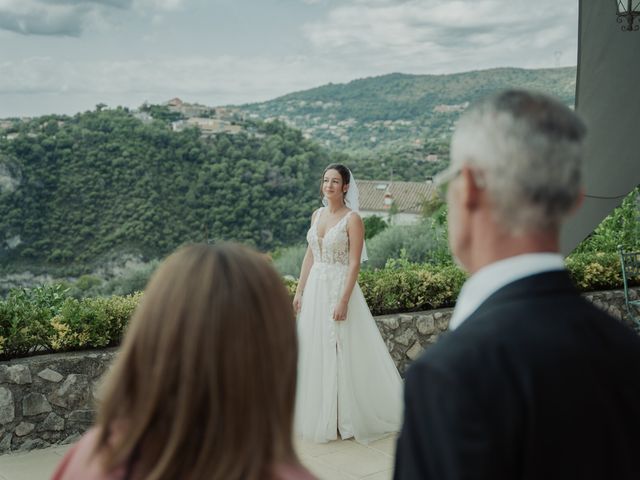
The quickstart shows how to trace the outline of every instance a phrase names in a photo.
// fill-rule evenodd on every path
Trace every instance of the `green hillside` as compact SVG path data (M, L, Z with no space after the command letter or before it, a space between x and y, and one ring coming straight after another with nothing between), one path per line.
M318 201L317 182L323 166L338 159L350 166L359 179L397 179L421 181L447 165L449 141L454 122L469 104L489 93L505 87L533 88L554 94L570 105L574 100L575 68L537 70L499 69L438 76L393 74L298 92L268 102L240 107L244 115L241 134L216 134L205 139L196 128L173 132L169 123L177 116L162 105L146 108L156 120L139 119L126 109L106 109L100 104L96 110L72 116L48 116L27 120L0 120L0 273L28 271L71 276L90 271L108 262L132 255L146 259L160 258L180 244L193 241L240 240L268 251L303 240L310 212Z
M246 124L244 133L203 139L195 128L173 133L167 123L159 121L143 124L124 109L98 110L72 116L48 116L21 123L0 134L0 272L25 270L77 274L125 254L141 255L145 259L161 257L184 242L235 239L266 250L298 242L304 237L310 213L318 201L317 185L321 170L330 160L316 144L302 138L301 133L278 122Z
M247 105L240 107L252 118L266 119L278 118L301 130L306 137L315 139L328 148L354 155L357 163L366 178L388 178L393 168L393 175L408 180L431 175L444 167L448 161L448 147L451 131L456 120L469 103L498 90L511 87L534 89L553 94L571 106L574 101L576 68L563 68L530 70L511 68L503 68L446 75L409 75L396 73L378 77L355 80L346 84L331 84L305 91L290 94L267 102Z

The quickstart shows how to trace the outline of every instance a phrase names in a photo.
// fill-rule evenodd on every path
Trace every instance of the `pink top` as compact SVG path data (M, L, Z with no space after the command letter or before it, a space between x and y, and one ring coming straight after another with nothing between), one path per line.
M51 480L123 480L125 475L125 467L121 467L112 472L108 473L103 472L97 458L90 458L94 445L97 440L98 431L94 428L86 433L67 453L58 465L53 475ZM289 465L280 465L276 467L276 478L279 480L316 480L305 468Z

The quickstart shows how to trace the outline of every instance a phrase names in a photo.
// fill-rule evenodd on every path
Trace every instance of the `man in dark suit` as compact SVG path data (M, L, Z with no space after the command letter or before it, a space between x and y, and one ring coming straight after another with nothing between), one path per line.
M572 110L545 95L521 91L505 91L470 108L459 120L451 144L451 166L437 181L448 185L449 241L455 258L471 275L461 292L447 333L410 367L406 377L404 426L398 439L394 479L417 479L562 479L640 479L640 337L621 323L583 299L572 285L559 252L559 232L562 221L582 201L581 162L585 126Z

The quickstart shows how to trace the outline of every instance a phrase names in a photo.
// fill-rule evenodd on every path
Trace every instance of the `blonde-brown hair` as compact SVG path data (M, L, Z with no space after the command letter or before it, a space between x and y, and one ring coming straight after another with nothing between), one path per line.
M278 274L259 254L238 245L227 244L222 246L194 245L183 248L169 257L153 276L135 313L119 356L105 383L97 424L100 433L95 453L99 455L107 472L132 461L136 474L150 480L171 479L269 479L276 464L298 464L291 441L296 380L297 344L294 316L286 290Z

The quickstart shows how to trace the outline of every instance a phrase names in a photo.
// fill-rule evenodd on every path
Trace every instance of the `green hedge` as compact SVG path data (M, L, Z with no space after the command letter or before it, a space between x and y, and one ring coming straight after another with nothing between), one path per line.
M576 286L582 291L592 291L622 288L623 284L620 260L619 254L612 252L587 252L583 253L575 253L566 258L565 263ZM631 285L638 285L638 279L630 279Z
M38 353L105 347L119 344L127 324L141 297L141 293L125 296L119 296L77 299L70 296L69 290L59 285L12 290L6 300L0 300L0 360ZM360 275L359 283L373 314L378 315L406 311L417 311L453 305L466 276L460 269L453 265L416 265L405 259L388 261L384 268L376 270L363 270ZM602 253L584 252L574 254L567 259L566 264L574 281L580 290L587 291L620 288L622 284L619 260L617 253ZM295 291L296 281L284 280L292 296Z
M360 276L359 283L369 306L374 315L379 315L407 311L419 311L453 305L466 278L466 274L455 266L451 265L440 266L411 264L405 261L392 260L383 269L363 271Z
M0 360L33 354L113 346L119 344L129 319L135 309L142 294L138 293L133 295L104 298L89 298L78 300L68 296L68 290L60 285L54 285L27 289L13 289L5 301L0 301Z
M405 260L389 260L383 269L361 271L359 281L362 291L373 314L380 315L406 311L417 311L453 305L467 275L455 265L418 265ZM570 275L580 291L592 291L623 288L619 255L615 253L586 252L573 254L567 258L565 262ZM289 280L286 284L292 296L295 291L297 282ZM640 279L631 279L631 285L640 285Z

